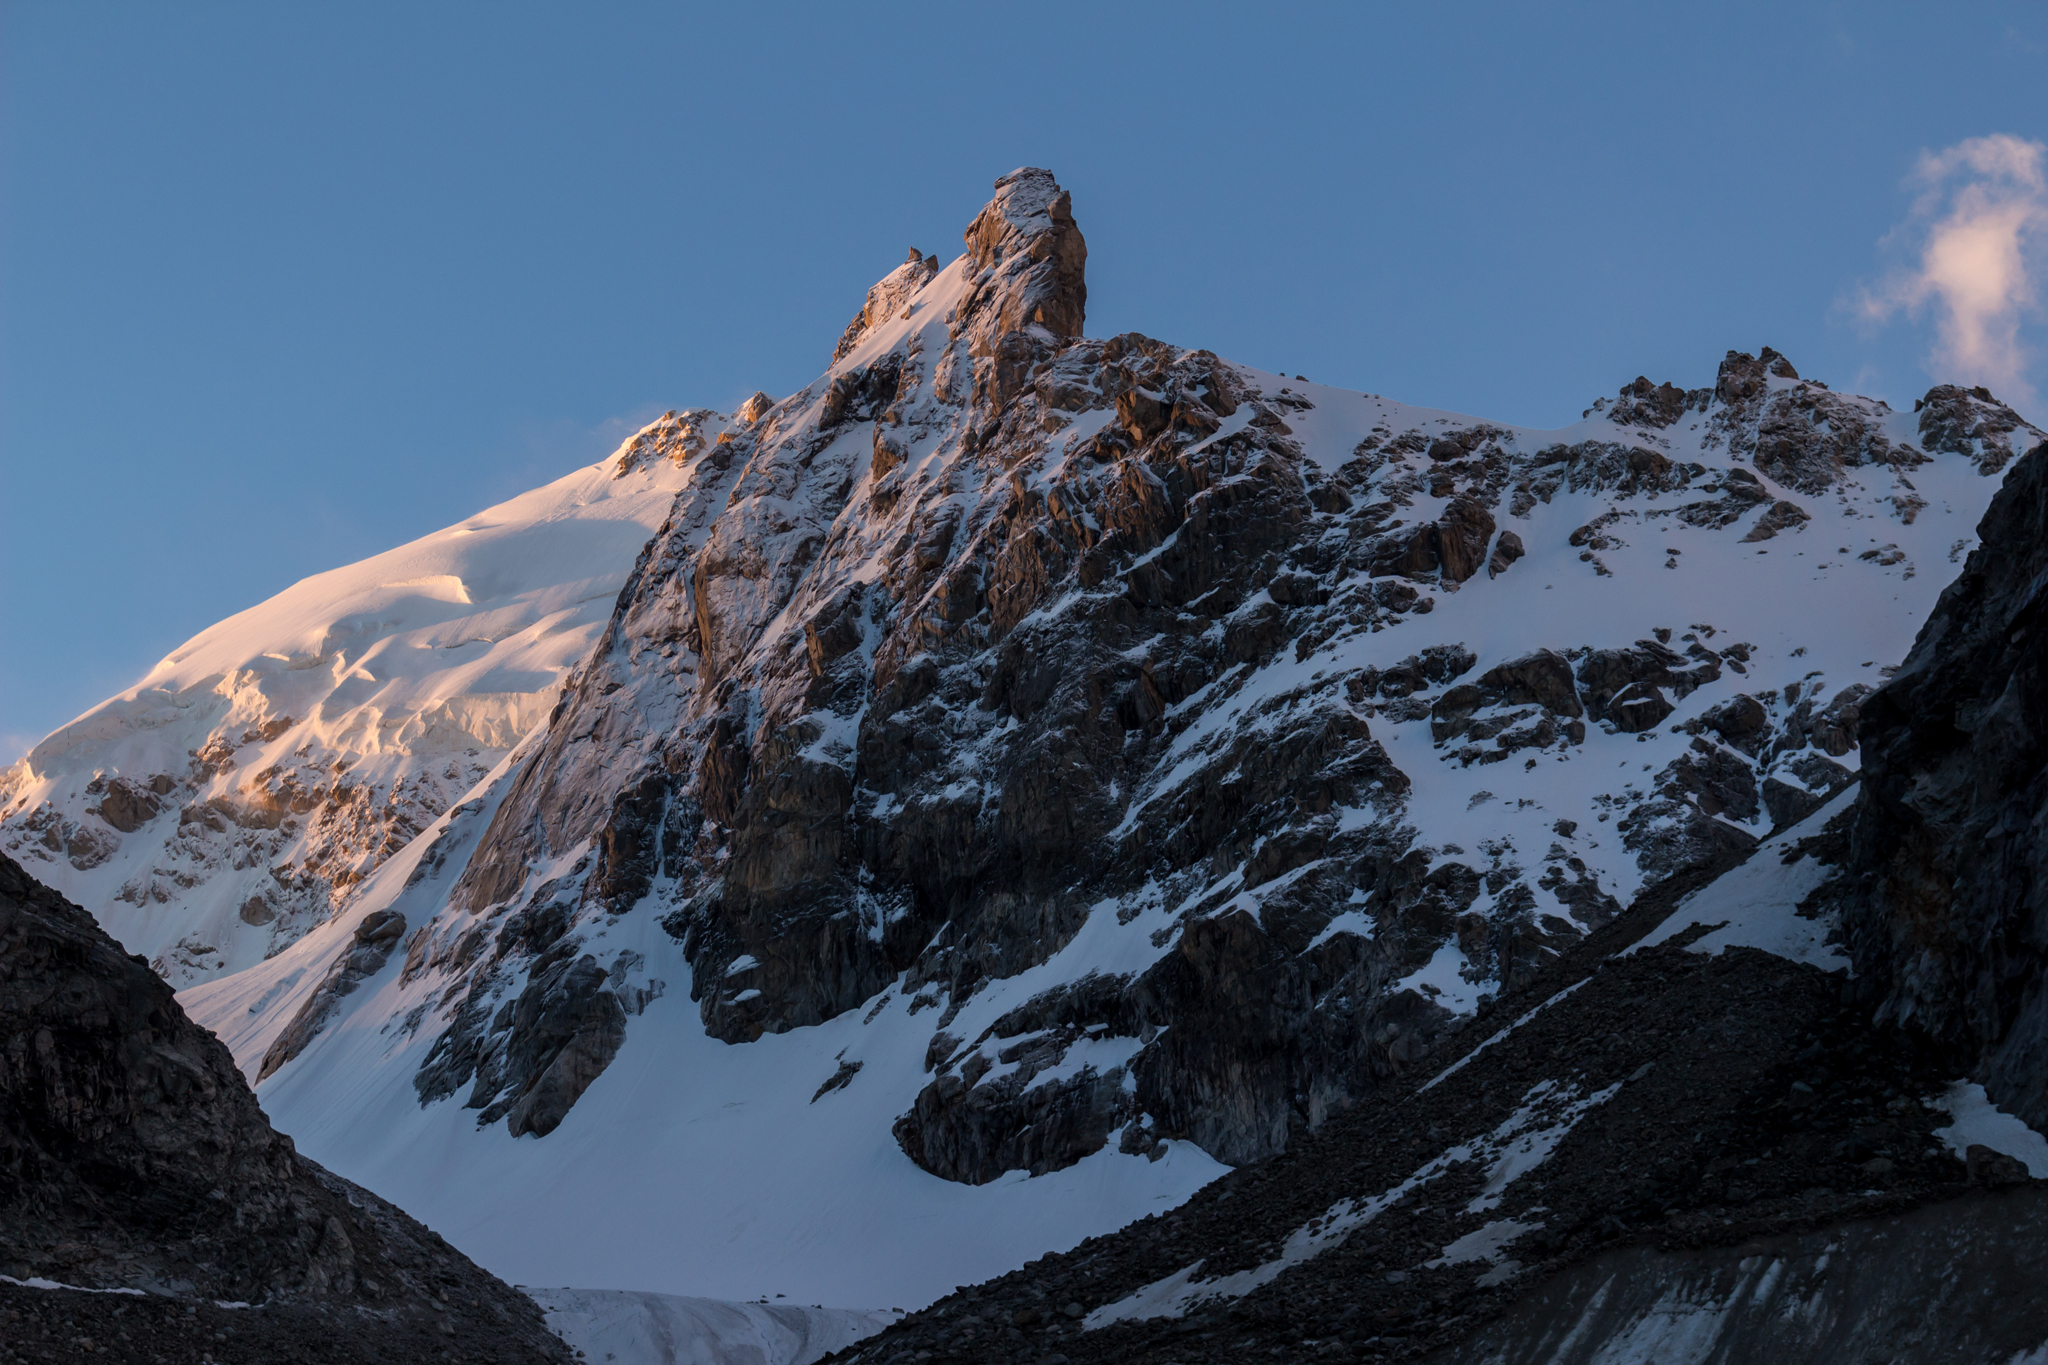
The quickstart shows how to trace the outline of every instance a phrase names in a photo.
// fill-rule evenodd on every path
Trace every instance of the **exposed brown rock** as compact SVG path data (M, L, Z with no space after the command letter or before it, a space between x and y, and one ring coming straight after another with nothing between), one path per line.
M162 804L157 794L149 787L126 778L117 777L108 781L106 789L100 798L99 809L102 818L115 829L123 833L132 833L159 813Z
M2017 454L2048 437L1981 386L1936 385L1914 404L1922 445L1929 453L1938 451L1966 455L1985 472L1996 472Z
M967 270L974 276L986 271L1019 278L996 291L1003 299L989 329L995 334L1016 333L1037 325L1057 340L1080 335L1085 321L1086 287L1085 280L1086 244L1072 216L1070 196L1057 185L1050 170L1022 168L995 181L996 196L966 230Z
M1459 498L1452 501L1437 523L1436 544L1444 580L1454 582L1462 582L1474 576L1486 561L1487 549L1496 528L1494 518L1485 506L1469 498Z
M1488 562L1489 577L1497 577L1526 553L1522 540L1516 532L1509 530L1500 533Z
M1639 375L1632 383L1623 387L1617 402L1607 413L1615 423L1637 425L1650 428L1663 428L1673 425L1686 411L1693 396L1669 383L1654 385L1645 377ZM1704 406L1704 395L1699 395L1699 406Z

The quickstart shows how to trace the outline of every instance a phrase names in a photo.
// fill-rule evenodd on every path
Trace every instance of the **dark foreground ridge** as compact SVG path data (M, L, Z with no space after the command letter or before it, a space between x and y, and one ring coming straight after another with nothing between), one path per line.
M1979 526L1979 545L1935 606L1902 667L1863 714L1864 793L1854 833L1858 884L1846 899L1844 922L1859 971L1888 987L1880 1016L1903 1020L1951 1045L1996 1102L2037 1129L2048 1127L2048 444L2042 444L2014 465Z
M1912 1032L1871 1024L1870 991L1847 977L1747 948L1692 952L1701 929L1653 947L1627 950L1666 917L1682 886L1651 890L1626 914L1430 1052L1404 1086L1337 1116L1296 1149L1222 1179L1176 1210L955 1294L841 1357L845 1360L1184 1362L1318 1359L1575 1361L1652 1322L1660 1297L1718 1317L1716 1360L1756 1359L1742 1349L1790 1350L1797 1358L1865 1361L1852 1347L1881 1327L1888 1361L2005 1360L2048 1339L2048 1321L2036 1300L2048 1187L1993 1153L1967 1166L1932 1136L1950 1118L1921 1102L1955 1077L1951 1057ZM1118 1304L1174 1278L1216 1291L1171 1315L1116 1319ZM1766 846L1756 857L1839 860L1847 846L1841 818L1832 830ZM1967 1243L1971 1282L1937 1286L1938 1249ZM1790 1284L1820 1306L1791 1327L1780 1310ZM1844 1258L1830 1280L1822 1256Z
M395 1207L309 1161L270 1126L223 1044L186 1018L169 987L140 959L126 956L89 916L0 855L0 1276L0 1360L265 1361L567 1361L568 1350L546 1330L538 1308ZM79 1292L27 1286L35 1280L79 1287Z

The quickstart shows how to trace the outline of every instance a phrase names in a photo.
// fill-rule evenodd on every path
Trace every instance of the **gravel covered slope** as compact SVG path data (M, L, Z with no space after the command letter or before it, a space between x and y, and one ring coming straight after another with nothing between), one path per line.
M1592 1365L1620 1360L1671 1365L1735 1365L1777 1359L1848 1365L2005 1365L2035 1359L2048 1337L2048 1297L2040 1293L2044 1241L2048 1241L2048 1191L2036 1189L1981 1191L1897 1213L1751 1239L1739 1245L1669 1251L1634 1247L1610 1249L1527 1293L1472 1337L1432 1357L1443 1365Z

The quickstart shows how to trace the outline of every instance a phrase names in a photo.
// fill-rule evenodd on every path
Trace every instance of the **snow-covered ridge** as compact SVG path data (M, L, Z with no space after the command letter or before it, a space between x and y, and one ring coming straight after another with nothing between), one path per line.
M725 419L702 412L664 416L603 461L364 562L313 576L187 640L137 684L51 734L0 778L0 845L62 893L92 908L110 932L180 986L256 964L340 908L363 878L469 792L553 708L562 678L589 654L639 551L691 477L685 456L722 432Z

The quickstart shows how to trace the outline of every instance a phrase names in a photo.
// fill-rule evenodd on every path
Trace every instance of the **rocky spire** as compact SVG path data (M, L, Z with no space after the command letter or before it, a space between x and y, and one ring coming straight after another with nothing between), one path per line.
M1036 324L1058 340L1080 335L1084 328L1086 243L1071 213L1071 198L1048 170L1026 167L1012 172L995 181L996 195L963 234L968 250L967 270L973 275L994 271L988 283L1001 299L994 331L1021 331Z
M970 355L995 362L976 366L975 403L988 411L998 411L1019 392L1031 369L1061 342L1080 335L1085 324L1085 241L1072 215L1070 197L1047 170L1027 166L995 181L996 196L982 210L964 233L968 249L965 267L972 282L955 315L954 336L968 336Z

